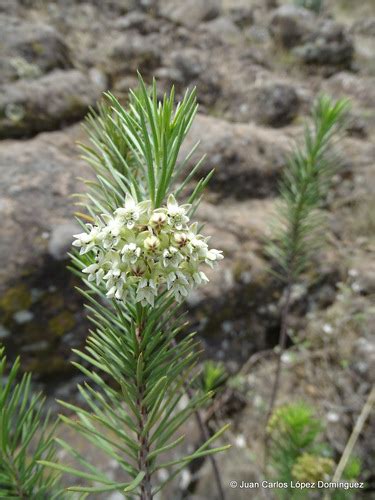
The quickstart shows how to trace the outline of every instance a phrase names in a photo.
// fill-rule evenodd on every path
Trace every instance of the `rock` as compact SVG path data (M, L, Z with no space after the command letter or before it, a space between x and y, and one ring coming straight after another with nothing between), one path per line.
M252 6L244 6L242 7L236 7L230 10L230 16L232 20L239 28L243 29L253 24L254 20L254 12Z
M0 146L0 203L3 221L0 232L0 256L2 263L0 271L0 291L4 290L11 281L19 279L26 268L42 265L47 248L49 234L53 234L53 253L61 251L61 245L56 244L56 227L67 220L73 220L73 207L68 197L78 190L77 176L82 175L87 176L87 169L78 159L78 151L73 142L79 137L77 128L66 131L40 135L33 139L22 142L12 141L1 141ZM30 304L22 300L17 309L27 309Z
M60 224L54 226L51 233L48 245L48 252L54 259L59 260L64 260L68 258L67 254L71 249L73 239L73 235L81 232L81 226L77 223L71 221L67 221L67 222Z
M305 37L304 43L300 46L295 48L294 53L306 64L311 64L337 66L345 68L350 68L353 59L354 49L352 38L347 33L343 25L330 20L326 20L321 23L316 31Z
M77 70L63 71L57 70L32 81L21 80L11 84L6 84L1 87L0 104L0 137L5 138L30 136L41 131L57 129L63 125L83 118L90 106L94 106L105 88L100 80L93 75L95 79Z
M13 315L13 319L14 319L16 323L21 324L26 323L30 321L34 318L34 316L32 312L27 310L19 310Z
M188 27L196 27L199 23L213 19L220 14L222 1L220 0L205 0L204 2L199 0L165 0L160 3L159 11L160 15L178 24L181 24Z
M160 92L160 97L164 92L169 90L172 83L176 84L176 91L179 97L184 95L187 86L196 87L199 104L209 107L214 106L220 96L221 91L222 79L216 64L212 61L207 53L195 47L182 47L164 55L163 58L163 67L155 72L162 80L163 85ZM210 41L217 45L217 40L210 37Z
M363 256L361 255L356 258L352 258L351 263L351 268L350 272L351 278L351 287L354 291L362 294L372 296L375 292L375 262L369 261L363 261Z
M0 323L0 339L4 339L10 336L11 334L11 332L2 325Z
M206 173L215 167L215 174L210 183L211 189L218 191L225 197L236 197L243 199L250 196L260 198L274 192L281 168L285 165L285 157L289 147L289 142L287 136L273 130L256 126L252 124L236 124L208 116L198 115L195 120L183 146L181 156L185 155L200 140L200 146L191 159L191 163L196 163L202 154L207 154L203 169Z
M322 84L322 89L326 92L339 97L350 97L351 100L355 100L355 104L360 107L368 113L371 109L375 111L375 76L360 76L346 71L342 71L323 81Z
M19 2L16 0L3 0L0 4L0 14L4 14L15 15L19 13L20 7Z
M184 80L184 77L181 71L180 72L177 68L161 67L155 71L155 78L159 81L164 81L166 87L171 85L172 84L183 84Z
M352 27L351 30L352 33L359 34L365 36L375 37L375 16L373 17L361 19L355 22Z
M114 86L114 90L116 93L116 95L120 93L121 94L128 96L129 90L132 89L136 88L138 84L138 79L134 76L130 76L130 75L116 81Z
M69 196L81 189L77 176L89 177L87 169L79 159L75 141L80 138L78 126L65 131L43 134L26 141L0 141L0 203L3 222L0 228L0 257L2 261L0 272L0 312L1 322L11 335L4 339L4 344L15 352L23 348L22 359L23 367L34 371L36 377L48 378L61 374L71 374L73 369L69 362L71 355L71 344L64 339L73 332L76 346L80 346L87 335L88 326L83 309L82 299L74 288L79 282L66 267L66 262L59 262L48 254L53 252L56 257L60 257L63 251L62 227L68 221L73 221L73 203Z
M159 30L160 24L156 19L150 16L143 12L135 10L124 16L118 18L114 24L114 28L120 30L120 31L125 30L134 29L143 34L147 34Z
M227 43L234 42L238 41L241 37L241 31L231 19L227 17L222 16L201 25L201 29L207 32L211 35Z
M106 70L115 79L131 74L133 77L138 69L144 76L150 73L160 64L161 56L161 50L158 41L158 36L154 37L150 36L142 36L134 32L119 35L109 47L107 51L108 55L108 59L106 63Z
M304 8L291 5L283 5L272 12L272 13L269 25L269 31L276 44L280 44L286 48L292 48L299 44L306 36L308 34L312 32L316 23L316 19L312 12Z
M143 10L148 11L156 12L157 11L158 1L160 0L135 0L135 7Z
M329 65L333 66L350 67L353 57L354 48L352 40L342 25L332 20L323 20L317 24L318 18L311 12L303 8L289 5L285 5L275 10L272 15L269 26L270 33L276 43L288 49L295 48L294 53L306 64Z
M326 93L338 97L350 99L351 109L351 113L349 125L349 132L353 135L364 138L369 134L369 131L375 127L375 77L355 74L346 71L342 71L323 81L321 85L321 90Z
M34 23L16 18L0 14L0 83L25 77L34 77L57 68L64 69L72 67L68 49L63 40L54 28L42 23Z
M182 75L185 81L188 82L197 77L203 72L206 66L206 62L200 50L193 48L187 48L180 50L172 52L169 57L173 65Z
M254 86L251 93L250 105L255 121L258 123L275 127L280 127L291 123L297 115L299 110L300 102L298 95L295 89L292 85L284 83L274 83L272 82Z

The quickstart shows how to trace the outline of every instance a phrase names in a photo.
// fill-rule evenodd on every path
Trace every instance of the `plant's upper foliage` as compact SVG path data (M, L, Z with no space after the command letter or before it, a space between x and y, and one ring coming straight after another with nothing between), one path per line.
M87 181L88 193L84 194L82 204L92 217L104 213L112 214L118 208L123 206L126 195L131 195L136 202L150 200L152 209L162 206L171 192L178 197L192 180L202 164L203 158L186 174L186 167L192 155L198 147L198 142L184 158L180 158L180 149L194 119L197 109L195 90L187 91L183 100L175 106L173 87L169 96L165 95L162 100L158 99L155 80L150 94L139 77L140 87L137 91L130 91L129 104L125 109L112 94L106 93L106 100L99 106L99 113L94 112L87 118L86 129L92 146L82 145L85 160L91 165L96 174L96 181ZM203 191L213 172L212 171L197 183L186 203L192 204L189 213L193 213Z
M73 245L79 247L81 254L91 252L95 253L94 262L82 270L88 274L88 281L95 281L98 286L104 281L108 297L114 297L119 300L125 300L130 290L135 292L135 301L144 305L148 303L153 306L155 297L165 289L171 290L177 302L183 300L191 288L209 280L200 268L201 264L205 263L211 266L217 261L223 258L221 251L208 248L207 239L198 233L197 223L190 225L187 212L191 205L178 205L173 195L169 196L167 206L152 210L150 201L137 203L128 194L124 207L117 208L112 217L104 213L94 226L87 224L88 231L77 235Z

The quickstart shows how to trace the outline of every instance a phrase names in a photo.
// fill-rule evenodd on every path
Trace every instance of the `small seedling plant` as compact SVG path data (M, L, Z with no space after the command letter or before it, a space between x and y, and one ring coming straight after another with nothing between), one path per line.
M313 408L302 401L282 406L274 411L268 423L267 430L269 437L271 474L274 479L288 486L277 491L279 497L286 499L302 499L311 497L312 491L320 495L323 490L319 483L326 483L331 481L336 468L333 451L329 445L323 441L324 422L314 415ZM357 481L361 471L360 461L355 457L351 457L343 471L342 480L352 482ZM330 492L330 498L337 500L348 500L356 497L355 490L339 488ZM308 484L312 487L302 489L297 486L303 484Z
M272 263L270 270L285 286L284 300L281 315L281 321L276 368L266 423L272 414L279 390L282 364L282 356L287 343L293 287L297 284L304 272L309 269L314 261L315 254L319 251L324 242L325 217L322 209L333 177L337 170L339 161L332 147L342 135L346 122L349 104L344 98L334 102L326 95L318 98L313 107L311 121L306 123L302 142L293 148L281 179L279 189L280 197L275 218L271 224L270 237L266 246L266 252Z

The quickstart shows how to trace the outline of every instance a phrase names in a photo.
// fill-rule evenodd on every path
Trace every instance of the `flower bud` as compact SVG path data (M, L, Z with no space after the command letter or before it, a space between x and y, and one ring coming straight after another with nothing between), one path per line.
M161 212L154 212L150 219L150 225L154 227L158 230L159 230L165 225L167 221L167 217L165 213Z
M181 248L185 246L188 242L188 237L186 233L177 233L175 234L174 235L174 239L178 247Z
M156 236L152 235L144 240L144 247L147 251L151 252L155 252L160 245L160 241Z

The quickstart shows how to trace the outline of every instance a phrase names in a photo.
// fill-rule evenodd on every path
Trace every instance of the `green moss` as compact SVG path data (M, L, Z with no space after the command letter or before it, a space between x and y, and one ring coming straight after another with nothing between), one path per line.
M20 310L27 310L31 306L32 300L31 293L26 286L22 284L23 285L18 285L8 289L0 299L0 307L7 316L11 315Z
M45 357L41 358L35 359L30 360L24 368L28 371L40 376L56 376L60 375L64 373L71 373L73 369L71 364L67 362L64 358L57 355L53 356L48 356L47 363Z
M63 335L75 327L75 320L74 316L71 312L67 311L63 311L49 320L48 325L48 329L51 334L55 337L59 337Z
M33 52L37 55L41 55L45 52L45 48L44 48L43 44L42 44L38 42L33 42L31 45Z

